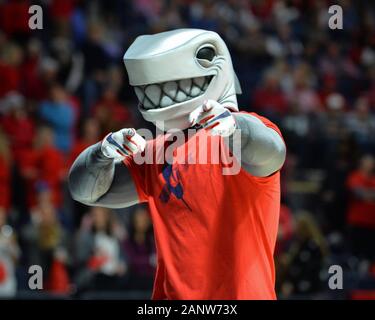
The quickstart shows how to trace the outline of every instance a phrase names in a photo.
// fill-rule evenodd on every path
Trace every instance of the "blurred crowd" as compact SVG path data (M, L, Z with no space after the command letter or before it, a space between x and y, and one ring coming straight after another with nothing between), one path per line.
M136 97L128 83L122 57L129 44L139 35L186 27L202 28L218 32L227 43L244 93L238 97L240 109L258 113L271 119L281 128L288 148L287 160L282 171L282 201L278 242L275 254L277 269L277 291L280 298L312 297L347 298L364 298L374 296L375 279L375 7L370 1L280 0L58 0L0 0L0 296L11 297L28 289L28 267L37 264L43 267L44 288L52 294L79 298L90 292L126 292L150 291L156 264L152 228L147 207L142 205L120 210L86 207L73 201L68 192L66 178L70 166L80 152L103 137L106 133L125 127L150 128L137 111ZM343 30L330 30L328 26L328 6L336 3L343 8ZM329 290L328 283L330 265L340 265L344 272L344 290ZM39 4L43 10L43 30L30 30L28 26L30 4Z

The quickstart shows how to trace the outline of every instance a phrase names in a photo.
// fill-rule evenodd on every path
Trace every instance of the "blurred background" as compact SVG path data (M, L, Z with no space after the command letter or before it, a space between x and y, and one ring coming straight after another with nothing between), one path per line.
M136 97L128 83L122 57L127 47L139 35L186 27L202 28L218 32L227 43L244 93L239 98L240 109L255 112L270 118L281 128L288 148L287 160L282 171L282 203L279 234L275 255L277 268L277 292L280 299L362 299L375 298L375 12L373 1L275 0L204 0L46 0L42 1L0 0L0 297L48 299L59 298L149 298L155 269L155 253L152 230L146 205L116 211L82 206L72 200L67 190L67 173L76 156L86 147L98 141L107 133L124 127L149 128L137 111ZM28 287L28 267L35 264L41 265L44 271L44 291L31 291ZM344 273L344 290L328 289L328 268L332 265L342 266ZM332 3L343 7L343 30L329 30L328 25L328 8ZM39 4L43 9L43 30L30 30L28 26L30 4Z

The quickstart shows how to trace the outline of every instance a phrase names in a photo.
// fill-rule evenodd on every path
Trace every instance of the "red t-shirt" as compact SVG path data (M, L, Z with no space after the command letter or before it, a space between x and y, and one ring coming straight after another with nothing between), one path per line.
M0 124L10 140L10 145L14 159L18 162L29 150L32 146L33 140L34 139L35 125L32 119L28 117L21 118L17 118L10 115L6 115L0 120Z
M371 228L375 229L375 201L368 201L361 199L359 199L353 195L350 201L348 211L347 219L350 224L356 226L361 226L367 228ZM375 191L375 176L370 177L364 176L360 171L356 171L349 175L347 182L347 185L350 191L357 188L362 188L369 189Z
M183 164L182 157L179 151L188 148L188 157L193 158L199 152L199 148L190 146L194 138L178 147L173 157L176 161L173 165L155 164L137 164L133 158L127 158L125 165L129 168L141 202L148 202L154 227L158 259L158 263L154 285L153 299L275 299L275 273L273 256L277 233L280 205L280 176L278 172L268 177L260 178L251 175L241 168L237 175L223 175L223 169L226 165L228 157L219 163L197 164ZM212 140L218 139L221 151L227 148L220 137L207 136L204 130L199 130L195 138L208 138L203 150L210 156ZM155 147L166 136L160 136L153 140L149 141L146 148L151 148L155 155ZM268 126L280 133L277 127L267 119L253 114L259 118Z
M28 207L32 207L35 206L37 202L37 182L46 182L51 191L52 200L55 206L61 206L63 197L61 184L65 169L64 159L62 153L54 147L47 146L36 150L32 149L25 153L19 165L24 176L28 176L28 172L35 171L35 177L28 177L26 182Z

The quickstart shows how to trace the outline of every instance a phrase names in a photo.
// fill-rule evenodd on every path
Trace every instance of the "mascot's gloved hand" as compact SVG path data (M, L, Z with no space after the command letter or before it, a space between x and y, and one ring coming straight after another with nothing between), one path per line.
M193 112L190 119L194 128L198 129L202 128L210 132L211 135L217 135L225 137L230 136L233 134L236 128L236 123L234 118L231 112L226 108L219 103L213 100L206 100L204 104Z
M118 131L114 133L109 133L103 140L101 146L101 150L104 155L109 158L117 159L121 160L125 157L144 151L146 145L146 141L138 134L137 134L135 129L131 128L126 128Z

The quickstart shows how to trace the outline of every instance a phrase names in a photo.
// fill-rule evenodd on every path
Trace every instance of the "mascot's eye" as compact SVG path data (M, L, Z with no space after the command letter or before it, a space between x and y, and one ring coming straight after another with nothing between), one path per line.
M215 56L215 52L213 48L209 47L203 47L198 51L197 56L198 59L202 59L210 61L212 61Z

